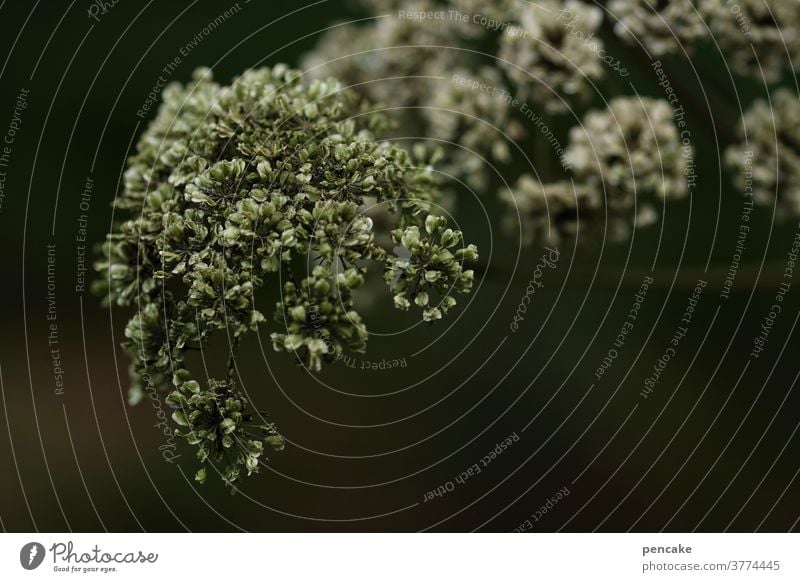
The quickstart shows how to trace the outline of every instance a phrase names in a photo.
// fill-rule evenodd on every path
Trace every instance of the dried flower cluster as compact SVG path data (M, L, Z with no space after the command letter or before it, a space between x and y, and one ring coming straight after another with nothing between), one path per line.
M735 9L728 3L722 2L710 24L713 33L731 67L740 75L764 78L771 83L778 81L791 64L795 70L800 68L800 7L796 1L773 0L769 2L762 0L737 0Z
M633 43L642 43L655 57L670 53L681 54L684 50L690 52L698 42L714 38L732 68L739 74L746 76L761 77L762 73L768 82L776 82L789 67L790 57L795 69L800 67L800 11L795 1L736 0L738 2L723 2L719 0L685 0L665 2L650 2L646 0L612 0L608 8L615 21L614 29L617 35Z
M276 350L290 352L314 371L346 350L362 351L368 335L350 294L363 283L368 264L379 263L391 285L396 307L404 309L415 303L426 321L438 319L456 303L453 293L469 293L474 275L463 264L478 257L474 245L463 246L461 233L446 227L446 219L429 214L440 193L430 166L419 166L405 149L376 141L374 134L386 125L359 97L333 81L303 82L299 72L280 66L246 73L227 87L216 84L207 70L198 71L192 84L166 87L159 114L144 133L127 167L124 190L116 201L116 209L128 217L109 234L96 267L101 275L94 288L112 305L137 308L126 327L124 347L133 358L131 400L139 399L143 390L173 388L167 399L183 437L198 448L198 459L204 464L196 478L203 482L209 462L228 484L256 470L265 445L280 449L284 443L272 424L261 422L238 386L235 358L241 337L265 324L266 318L256 305L255 294L268 277L283 282L272 340ZM195 379L186 361L186 350L201 348L214 332L226 334L230 350L226 372L215 378ZM362 212L367 198L385 209L394 222L392 237L405 251L405 260L375 242L374 222ZM295 272L312 263L299 283Z
M555 113L564 112L578 101L585 101L591 93L591 84L601 79L604 74L604 65L598 55L603 53L603 41L595 36L602 21L602 12L599 8L571 0L564 2L547 1L526 4L506 13L503 18L518 15L514 26L505 28L500 40L499 51L500 65L517 85L520 97L544 104L547 111Z
M686 195L687 189L685 176L686 160L681 149L681 141L673 117L672 107L664 100L630 97L619 97L612 100L606 110L588 112L581 126L573 127L570 133L570 143L566 155L575 175L595 189L606 189L610 205L614 207L631 207L638 195L654 195L661 198L679 198Z
M661 2L650 2L646 0L612 0L609 4L609 10L615 20L614 30L617 35L631 43L642 43L653 56L661 56L666 54L692 50L696 42L709 38L709 27L714 20L722 16L720 12L721 3L717 0L685 0Z
M776 217L780 218L800 216L800 100L797 95L786 89L779 89L768 100L757 100L743 118L744 127L740 127L741 142L730 147L726 152L726 162L736 173L736 181L742 190L751 190L755 203L768 206L777 205Z
M556 240L577 233L578 224L590 231L603 228L606 235L613 239L621 239L628 235L631 225L644 226L652 223L658 214L653 203L685 197L687 193L686 169L693 154L692 148L682 145L670 106L665 100L619 97L612 100L606 110L588 112L581 125L572 128L565 158L569 163L572 180L542 184L532 176L524 175L510 191L506 189L501 192L502 199L519 212L526 237L537 237L546 232L545 238Z
M557 243L564 239L568 240L577 236L579 232L592 231L602 225L602 200L584 184L566 180L543 184L533 176L525 174L512 187L501 190L500 198L510 209L504 219L504 227L511 232L518 229L521 240L526 244L533 244L542 239ZM618 225L612 224L609 230L614 232Z

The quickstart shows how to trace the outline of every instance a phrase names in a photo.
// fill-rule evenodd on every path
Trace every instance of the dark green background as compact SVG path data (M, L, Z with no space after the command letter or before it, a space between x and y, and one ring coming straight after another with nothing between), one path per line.
M91 240L101 240L110 227L111 208L125 160L143 126L136 114L162 69L206 24L230 6L223 2L119 2L96 22L88 17L89 2L3 2L0 6L5 63L1 72L0 130L7 126L20 88L30 89L29 105L15 144L0 219L2 246L0 473L0 519L5 530L257 530L276 531L514 530L564 485L572 492L535 526L536 531L717 530L788 530L799 516L797 354L798 289L791 289L762 358L747 363L751 343L771 305L797 223L774 221L771 208L758 209L730 300L718 297L734 249L743 199L717 162L720 151L735 135L740 109L764 91L762 83L730 77L713 45L694 57L699 76L685 59L665 59L671 79L689 113L700 180L690 200L669 205L664 221L620 245L596 240L563 244L558 269L549 271L518 333L508 328L543 249L527 248L500 232L499 206L492 192L459 192L457 220L483 253L478 286L467 307L438 327L416 327L412 333L371 338L367 359L407 357L408 367L398 371L360 371L333 365L321 378L332 391L271 350L267 334L246 341L239 364L244 384L260 409L267 409L291 444L233 496L214 477L202 488L190 479L196 467L188 446L174 465L162 460L154 407L147 401L132 409L125 404L127 360L117 345L128 314L103 310L94 296L74 292L80 194L87 175L95 180L88 225ZM252 66L299 62L323 27L359 14L340 2L274 2L251 0L185 58L172 79L185 82L196 66L210 66L222 82ZM642 401L637 394L678 324L692 289L699 278L709 281L694 322L653 396ZM620 328L642 279L654 263L655 281L633 333L608 375L593 387L594 371ZM47 338L47 244L55 244L57 321L66 384L64 396L56 395ZM476 476L443 497L423 503L424 495L467 469L513 431L521 439ZM663 95L643 55L607 38L635 74L629 79L641 95ZM396 331L414 322L413 317L395 312L382 294L364 314L371 331ZM607 96L631 89L611 77L601 88ZM564 142L571 119L553 120ZM264 290L263 302L274 302L275 288ZM520 168L499 168L512 181ZM438 337L434 346L414 358L412 354ZM534 162L552 170L552 159Z

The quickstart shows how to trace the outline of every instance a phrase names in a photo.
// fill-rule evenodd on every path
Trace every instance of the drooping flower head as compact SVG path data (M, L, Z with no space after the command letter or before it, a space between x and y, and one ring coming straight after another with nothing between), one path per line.
M312 371L346 351L364 351L368 335L350 293L363 283L368 266L376 264L390 276L398 269L392 254L376 242L373 220L363 213L367 198L383 205L395 228L413 229L436 223L436 242L414 256L413 266L424 278L409 288L429 321L432 308L418 298L432 286L448 308L455 304L452 292L468 293L472 274L463 264L477 256L473 246L448 251L462 240L461 233L444 228L444 219L430 215L439 195L437 180L429 165L418 166L406 150L374 139L386 124L360 97L331 80L304 82L299 71L280 66L247 72L227 87L214 82L208 70L197 71L192 84L167 86L158 115L142 135L125 173L125 185L114 206L123 220L108 235L96 266L101 275L94 288L111 304L136 309L126 328L124 346L133 358L131 400L139 399L144 391L174 390L168 398L183 437L196 446L202 463L212 462L227 483L236 481L243 465L249 473L256 471L264 442L280 449L282 442L272 423L258 423L237 383L235 352L243 336L268 324L256 299L257 290L269 280L283 291L273 316L277 324L271 334L275 350L289 352ZM196 380L185 357L187 350L200 349L216 332L229 338L228 368L217 377ZM440 272L441 283L428 278ZM205 480L206 466L197 475Z

